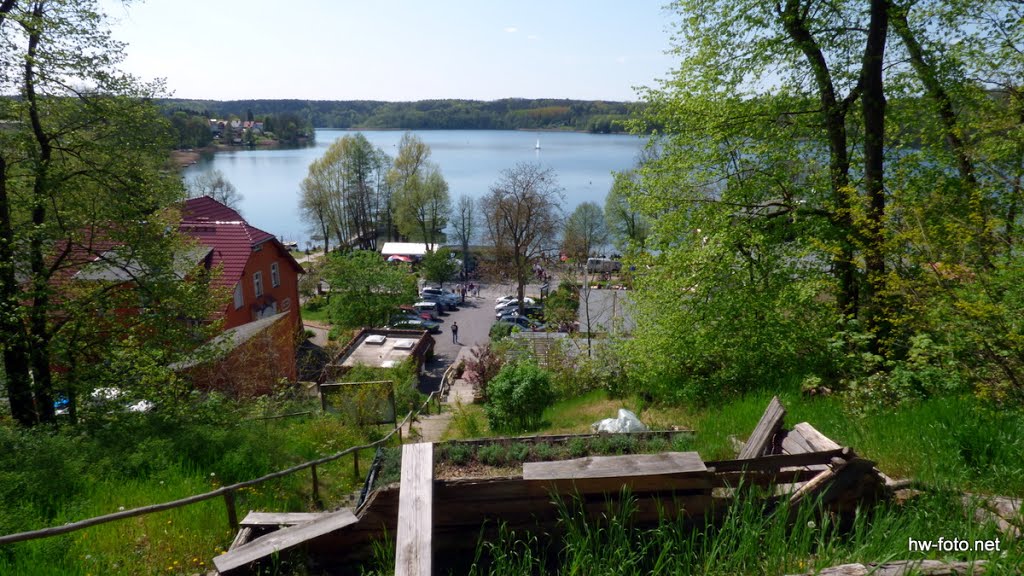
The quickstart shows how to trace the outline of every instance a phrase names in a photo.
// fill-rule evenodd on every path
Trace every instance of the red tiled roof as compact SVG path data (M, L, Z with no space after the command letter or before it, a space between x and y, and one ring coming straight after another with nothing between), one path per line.
M271 234L248 224L237 211L209 197L204 196L187 200L183 208L180 231L187 234L213 249L213 266L223 265L223 271L217 284L232 287L239 281L254 247L268 241L279 244L275 237ZM285 259L289 261L301 272L301 268L282 246L282 252L287 255Z

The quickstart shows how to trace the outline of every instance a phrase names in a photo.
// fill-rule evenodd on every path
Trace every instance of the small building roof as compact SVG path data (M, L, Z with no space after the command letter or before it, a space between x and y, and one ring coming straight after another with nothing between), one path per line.
M428 347L432 346L433 340L426 331L406 330L364 329L346 346L332 364L338 367L349 368L360 365L378 368L392 368L416 354L422 355Z
M284 319L288 316L288 311L277 314L234 327L219 334L196 350L190 357L169 366L173 371L180 371L215 359L222 358L232 351L240 347L257 335L262 333L275 323Z
M127 254L128 250L124 247L118 247L106 251L75 273L73 277L77 280L124 282L132 281L149 273L149 269L143 264ZM206 246L194 246L174 255L172 264L174 275L183 280L196 265L206 259L212 249Z
M415 256L422 257L428 252L428 244L422 243L394 242L385 242L381 249L381 255L386 256L396 255ZM430 251L436 251L440 246L437 244L429 244Z

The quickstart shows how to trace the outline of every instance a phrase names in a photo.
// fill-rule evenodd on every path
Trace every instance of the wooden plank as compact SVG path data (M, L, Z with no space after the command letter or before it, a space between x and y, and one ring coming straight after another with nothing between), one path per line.
M836 466L826 469L805 484L792 495L789 500L789 505L794 508L806 499L811 498L823 492L835 478L838 471L846 465L846 461L840 461Z
M282 513L260 512L249 512L239 525L244 526L287 526L299 524L315 520L324 515L324 513Z
M663 453L579 458L571 460L527 463L523 464L523 480L549 480L633 477L655 475L690 475L703 476L708 470L697 452L667 452Z
M812 479L820 473L820 471L802 467L797 468L769 471L745 471L716 473L711 478L712 488L733 488L742 486L763 486L801 483Z
M788 431L783 436L780 444L784 454L791 454L811 453L816 452L798 432Z
M809 446L813 452L819 452L833 450L841 448L839 444L817 431L813 426L806 422L802 422L793 426L793 432L799 433Z
M787 467L804 466L819 464L829 464L833 458L838 457L846 459L852 456L852 451L847 448L842 448L823 452L817 452L763 456L746 460L737 460L711 461L705 463L709 472L715 473L741 471L765 471L780 470Z
M738 456L739 460L753 458L763 455L775 435L782 426L786 411L776 395L770 402L743 449Z
M256 539L213 559L215 565L220 574L240 573L253 563L279 552L292 548L309 540L340 529L354 523L358 520L350 510L343 509L336 512L327 513L315 520L276 531Z
M986 573L986 561L982 560L971 562L948 562L936 560L914 560L910 561L889 562L882 564L847 564L810 572L795 576L908 576L912 575L923 576L960 576Z
M245 527L243 526L237 533L232 543L229 547L229 550L233 550L249 542L252 535L253 529L250 527Z
M790 506L795 506L805 500L819 497L823 503L829 503L841 497L846 490L856 488L863 484L865 475L870 475L874 467L874 462L861 458L854 458L849 461L835 458L831 468L820 473L793 494L789 502ZM860 496L859 489L855 496Z
M395 576L430 576L432 568L433 489L433 443L428 443L404 444L402 452L401 475L398 522L396 542Z

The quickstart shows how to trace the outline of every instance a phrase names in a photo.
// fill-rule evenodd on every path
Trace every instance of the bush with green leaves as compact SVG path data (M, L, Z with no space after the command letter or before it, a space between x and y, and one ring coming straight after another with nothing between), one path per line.
M506 432L532 431L541 425L543 412L554 400L550 374L530 361L518 361L503 366L496 376L488 383L488 397L485 410L491 429Z

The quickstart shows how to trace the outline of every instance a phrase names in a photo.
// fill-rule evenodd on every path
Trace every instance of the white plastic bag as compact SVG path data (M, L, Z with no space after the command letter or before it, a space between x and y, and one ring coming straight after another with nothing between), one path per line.
M634 413L626 409L618 409L618 418L608 418L592 424L591 428L596 432L620 433L641 432L649 430L638 418Z

